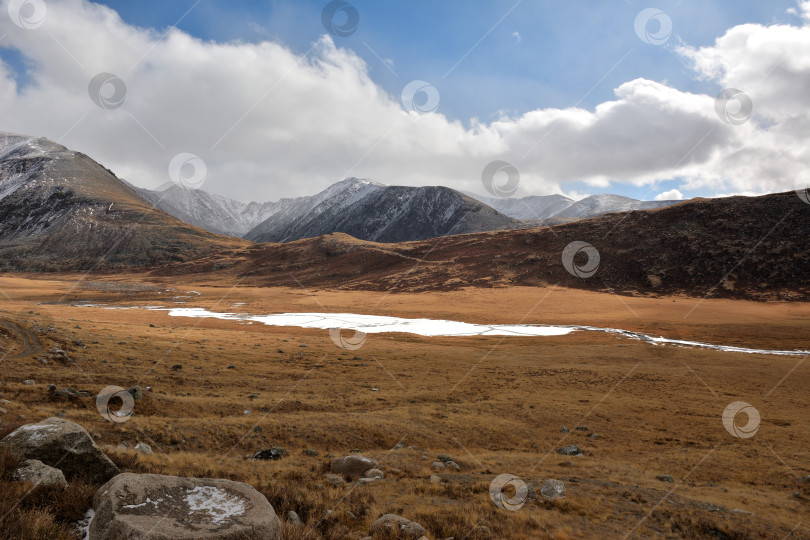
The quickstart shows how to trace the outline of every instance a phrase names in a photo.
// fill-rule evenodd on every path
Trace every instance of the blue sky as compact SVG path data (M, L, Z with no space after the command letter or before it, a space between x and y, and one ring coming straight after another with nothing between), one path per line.
M477 171L490 159L513 161L527 177L518 195L564 192L570 195L607 192L648 199L677 187L688 197L781 190L779 182L759 183L760 173L742 162L733 172L713 154L739 155L750 140L762 146L770 126L787 119L761 107L796 85L763 89L754 73L741 78L702 75L684 51L711 48L702 59L722 71L751 56L753 69L767 73L775 65L767 47L716 45L714 40L746 23L762 24L751 43L779 40L770 25L791 25L802 32L795 43L806 45L804 21L795 12L798 0L714 2L694 0L585 2L519 0L350 0L361 18L356 32L346 37L332 37L338 52L312 47L327 33L320 18L327 1L251 0L98 0L122 17L124 28L79 0L50 0L47 32L25 32L12 27L0 41L0 57L17 85L18 99L42 115L39 124L20 112L20 129L56 137L69 132L66 141L125 172L130 180L159 178L171 152L190 151L205 159L211 173L205 189L228 195L234 173L245 177L242 199L313 193L346 172L388 183L420 184L420 180L481 192ZM280 103L306 95L303 108L322 100L361 110L379 87L396 107L404 87L415 79L430 82L441 95L438 111L448 122L426 128L425 122L408 118L400 140L387 139L389 128L402 119L383 102L369 106L368 115L380 114L380 129L369 131L368 118L361 118L343 134L334 126L347 123L346 116L326 109L321 114L338 143L314 159L305 153L285 165L284 180L272 180L277 189L248 187L247 176L264 179L278 172L290 152L281 145L272 156L258 152L233 155L246 145L215 148L202 135L223 133L268 86L284 79L285 71L273 71L271 61L283 66L290 55L250 47L267 41L284 45L294 57L315 66L319 58L340 66L340 74L322 73L315 82L305 73L289 78L272 97ZM180 105L193 102L183 98L208 84L209 67L198 55L211 53L211 58L228 57L244 66L245 98L239 88L241 78L226 65L212 76L223 83L222 94L209 96L214 106L228 108L221 117L182 132L158 124L178 109L177 104L135 101L147 81L154 96L177 93ZM77 76L76 100L87 98L82 78L100 71L123 75L133 93L117 116L90 114L84 119L59 118L44 108ZM735 132L721 124L701 150L705 111L716 95L733 82L751 92L761 117ZM232 136L247 142L289 130L287 139L313 140L312 134L294 118L265 129L285 112L267 100ZM645 44L633 30L638 12L651 6L662 10L672 21L672 34L663 46ZM237 53L168 43L162 36L172 26L207 43L246 45ZM346 48L365 62L374 90L362 82L343 93L336 85L363 72L339 53ZM649 139L648 161L636 167L614 162L611 152L627 153ZM524 153L527 141L544 138L546 130L561 141L544 155ZM569 144L576 146L571 155L600 155L589 167L549 161L567 150ZM779 170L785 144L773 141L772 147L751 149L774 154L766 170ZM123 137L144 139L126 154L104 141ZM170 79L183 65L183 54L193 57L185 88ZM42 91L42 103L25 103L27 89L35 82L52 86ZM72 59L51 60L68 52L91 73L65 73ZM133 72L126 59L140 48L146 50L147 60ZM521 115L557 111L551 121L520 122ZM650 90L637 84L617 98L616 89L639 79L661 85ZM420 162L421 139L431 139L430 151L410 176L404 174L409 166ZM597 106L617 102L627 115L598 113ZM462 170L443 158L447 155L477 159ZM478 134L476 120L489 128L500 119L507 121L492 133ZM414 149L409 159L387 166L402 148ZM437 149L441 141L458 135L457 149ZM200 102L192 113L199 121L212 104ZM679 141L680 146L666 149L666 130ZM658 111L674 109L678 115L654 118ZM714 168L705 175L697 168L701 160ZM692 93L709 99L701 105L690 101ZM125 114L138 122L133 128L120 120ZM355 148L345 149L342 140L359 140ZM11 101L5 112L8 119L19 104ZM787 42L778 44L789 54L796 48ZM593 116L583 119L574 108L584 109ZM304 186L299 178L312 178L312 186ZM620 130L625 119L636 123ZM99 34L96 44L85 36ZM749 176L737 182L739 170ZM614 142L627 139L626 148Z
M517 115L537 108L580 106L590 108L613 97L613 89L627 81L641 77L666 83L684 91L715 93L721 89L715 84L699 81L681 58L671 52L672 46L682 42L697 47L711 44L730 27L746 23L795 23L799 17L786 13L796 2L783 0L719 2L692 1L598 2L514 0L353 0L361 21L355 34L334 40L338 46L350 48L368 63L373 80L396 96L407 82L420 78L436 86L441 94L440 113L467 123L472 116L490 122L504 112ZM128 24L159 29L175 26L204 40L278 41L303 54L325 32L319 17L325 1L245 0L174 0L167 2L109 0L97 2L114 8ZM631 32L616 31L624 26L632 30L635 14L645 7L656 7L666 12L673 21L673 36L665 47L645 45ZM389 70L378 58L393 61ZM466 55L451 73L446 72ZM601 77L618 63L606 78ZM473 48L491 30L488 36Z
M373 80L393 95L398 95L407 82L417 79L428 81L441 92L440 112L467 125L473 116L486 123L504 114L515 116L538 108L592 107L614 98L613 90L624 82L640 77L666 83L683 91L713 94L721 90L715 83L698 80L682 58L672 53L672 46L683 43L698 47L710 44L732 26L748 23L774 24L798 20L786 11L797 4L792 1L750 1L721 2L685 1L641 2L590 2L487 0L412 0L404 1L353 0L360 15L360 25L352 36L335 38L337 46L350 48L368 63ZM168 2L133 2L129 0L109 0L100 2L113 8L131 25L163 29L173 25L199 38L218 41L279 41L302 55L324 31L319 19L325 1L175 0ZM666 12L673 21L673 35L667 45L661 47L644 44L631 32L617 32L620 27L632 28L636 14L645 7L656 7ZM589 192L609 191L640 198L651 196L649 187L613 186L603 189L586 188ZM658 186L675 187L678 179ZM695 195L710 195L709 190Z

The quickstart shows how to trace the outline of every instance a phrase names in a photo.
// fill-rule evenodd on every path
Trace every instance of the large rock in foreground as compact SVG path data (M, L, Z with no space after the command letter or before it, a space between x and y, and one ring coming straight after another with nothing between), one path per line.
M280 539L280 522L273 508L263 495L247 484L221 479L200 479L148 474L122 473L100 488L94 499L95 516L90 527L90 537L94 540L110 540L126 538L149 540L233 540L249 538L275 540Z
M79 425L61 418L52 417L37 423L24 425L12 432L0 441L0 445L25 458L38 460L47 465L61 470L67 479L82 478L91 483L103 483L119 473L118 468L99 448L85 429Z

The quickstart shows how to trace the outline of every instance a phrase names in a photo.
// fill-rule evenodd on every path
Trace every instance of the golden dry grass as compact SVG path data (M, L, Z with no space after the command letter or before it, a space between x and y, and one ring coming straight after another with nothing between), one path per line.
M561 289L514 288L414 294L234 288L228 283L154 282L155 290L144 290L138 276L108 276L116 287L72 288L75 276L48 277L0 276L5 299L0 316L28 327L36 323L54 329L40 336L46 349L58 343L75 363L42 365L35 357L2 362L3 423L35 421L58 413L85 426L120 465L133 471L232 478L248 482L264 492L282 518L292 509L307 523L303 529L284 524L283 538L362 538L379 515L395 512L423 524L432 538L683 538L808 538L808 489L799 479L809 473L810 413L807 406L810 371L800 357L753 355L654 346L614 336L582 333L552 338L430 338L401 334L371 334L359 351L338 349L325 331L250 325L230 321L169 317L165 311L109 310L68 306L67 301L88 300L118 304L171 305L170 296L187 296L167 288L201 291L201 297L179 299L215 310L252 312L321 311L372 313L481 322L587 324L645 331L683 339L766 348L806 348L810 342L809 305L678 298L636 298ZM129 421L116 425L100 417L93 398L61 400L46 395L49 383L98 393L106 385L150 387ZM530 501L516 513L498 509L489 498L489 482L501 473L511 473L538 487L548 477L566 481L567 498L557 501ZM330 455L344 455L355 449L380 461L387 478L369 485L332 487L324 479ZM720 420L724 407L737 399L753 404L763 416L759 432L749 440L731 437ZM450 454L462 471L442 474L446 483L430 484L431 464L440 453ZM278 462L247 459L256 449L284 446L289 455ZM571 443L583 447L585 457L563 457L554 450ZM131 449L138 440L151 444L155 455L135 455ZM674 485L655 479L664 474L675 476ZM81 337L86 349L71 343Z

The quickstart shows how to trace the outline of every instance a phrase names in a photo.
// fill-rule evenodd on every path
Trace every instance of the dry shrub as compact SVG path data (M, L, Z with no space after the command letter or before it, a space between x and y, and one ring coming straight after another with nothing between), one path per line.
M76 538L76 530L71 524L84 517L91 504L95 488L76 480L64 486L41 485L33 486L29 483L10 480L11 474L20 463L21 459L8 451L0 449L0 516L5 516L0 527L0 540L10 539L21 540L64 540Z

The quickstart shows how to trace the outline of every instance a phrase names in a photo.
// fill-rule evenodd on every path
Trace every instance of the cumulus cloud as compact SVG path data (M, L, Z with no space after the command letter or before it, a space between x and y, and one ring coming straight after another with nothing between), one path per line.
M655 198L656 201L677 200L684 200L684 195L677 189L673 189L658 194Z
M806 98L810 91L810 27L745 25L732 28L711 47L677 49L694 66L696 75L746 92L754 103L752 119L738 126L721 121L715 112L715 96L691 94L645 78L628 81L615 89L615 98L594 108L540 109L486 123L472 121L466 126L437 112L415 112L397 95L389 95L373 81L363 60L350 50L338 47L326 35L300 55L279 43L206 42L173 28L167 34L128 25L111 9L82 0L50 0L43 25L35 29L20 28L5 16L9 2L4 0L0 14L0 46L16 49L27 59L27 84L21 87L10 66L0 62L0 129L45 136L87 153L133 183L152 188L168 181L168 164L178 152L199 154L209 170L203 189L242 200L269 200L313 193L346 176L366 176L393 185L445 185L462 190L481 191L480 177L483 166L495 159L511 162L521 173L521 193L565 193L582 180L593 187L619 182L647 185L677 177L683 179L681 189L708 189L715 192L762 192L792 189L791 177L810 156L802 138L810 124ZM102 109L89 98L88 83L100 72L114 73L126 84L126 97L121 108Z

